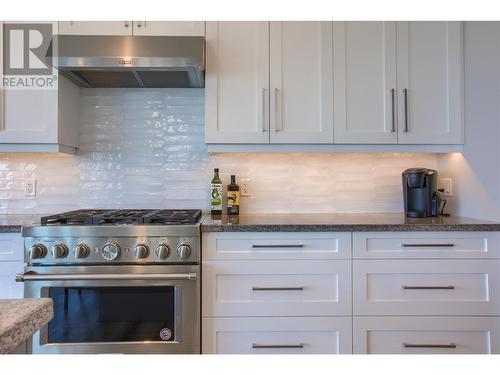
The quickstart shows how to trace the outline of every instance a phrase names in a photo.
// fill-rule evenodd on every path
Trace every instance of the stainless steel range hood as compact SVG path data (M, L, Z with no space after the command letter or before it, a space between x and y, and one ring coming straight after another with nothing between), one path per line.
M57 35L52 39L51 52L52 64L63 74L80 86L87 87L160 88L158 87L193 88L204 87L204 37L178 36L109 36Z

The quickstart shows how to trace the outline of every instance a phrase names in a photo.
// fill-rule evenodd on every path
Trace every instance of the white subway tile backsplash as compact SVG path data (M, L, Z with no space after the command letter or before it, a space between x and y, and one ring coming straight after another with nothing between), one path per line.
M300 212L393 212L402 210L401 183L401 170L416 166L437 168L436 154L367 154L363 153L315 154L218 154L210 156L204 143L204 93L202 89L82 89L79 154L77 156L21 154L0 154L0 213L49 213L81 208L209 208L209 187L214 167L220 168L225 185L231 174L251 179L252 196L243 198L241 204L241 213ZM24 197L24 181L37 178L37 197Z

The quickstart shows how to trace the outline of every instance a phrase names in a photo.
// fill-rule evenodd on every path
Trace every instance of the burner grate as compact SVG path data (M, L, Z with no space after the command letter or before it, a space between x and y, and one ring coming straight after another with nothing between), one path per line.
M156 210L152 209L121 209L117 210L77 210L54 215L47 216L41 218L41 225L102 225L125 224L133 225L138 224L175 225L184 224L196 224L201 216L201 210L190 209L188 210L177 209L179 210L165 209Z
M47 216L41 218L41 225L52 225L56 224L67 225L90 225L94 223L94 218L104 212L104 210L81 210L71 211L59 214Z
M197 222L201 216L201 210L159 210L155 211L144 217L144 223L153 224L162 224L166 225L171 224L191 224Z

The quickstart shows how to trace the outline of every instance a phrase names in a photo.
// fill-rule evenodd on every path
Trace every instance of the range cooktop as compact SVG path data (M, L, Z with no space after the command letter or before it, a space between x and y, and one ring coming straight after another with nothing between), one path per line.
M45 226L52 225L102 225L125 224L173 225L190 224L196 224L201 219L202 210L192 209L121 209L115 210L83 209L42 217L41 224Z

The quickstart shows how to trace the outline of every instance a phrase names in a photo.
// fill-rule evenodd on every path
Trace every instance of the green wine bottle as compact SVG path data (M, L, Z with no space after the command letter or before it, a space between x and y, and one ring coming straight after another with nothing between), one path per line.
M211 215L222 215L222 182L219 176L219 169L215 167L214 172L214 177L211 183Z

